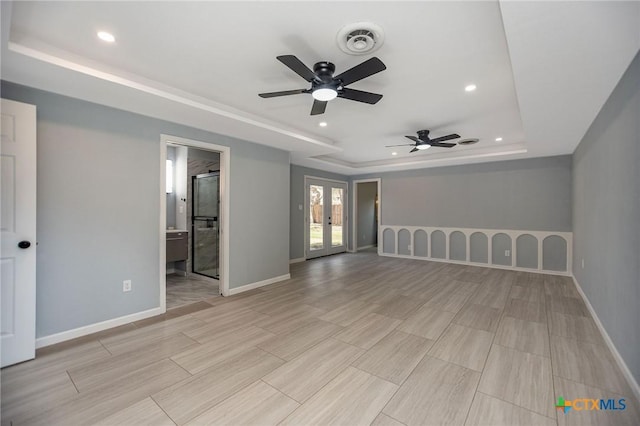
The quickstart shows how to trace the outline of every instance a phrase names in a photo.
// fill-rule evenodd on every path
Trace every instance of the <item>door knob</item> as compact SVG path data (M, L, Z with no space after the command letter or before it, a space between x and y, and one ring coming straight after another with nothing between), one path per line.
M26 249L30 247L31 245L32 244L28 241L21 241L18 243L18 247L21 249Z

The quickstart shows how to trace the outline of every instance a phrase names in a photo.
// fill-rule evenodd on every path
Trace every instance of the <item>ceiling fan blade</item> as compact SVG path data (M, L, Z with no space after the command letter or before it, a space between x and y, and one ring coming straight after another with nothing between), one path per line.
M389 147L406 146L415 146L415 144L400 144L396 145L388 145L384 147Z
M434 147L452 148L453 147L457 145L454 143L435 143L431 142L430 145Z
M453 133L455 134L450 134L442 137L431 139L430 142L432 145L435 141L435 143L459 138L461 137L460 135Z
M416 137L414 136L404 136L407 138L413 141L417 144L423 144L424 142Z
M360 102L371 104L375 104L382 99L383 95L352 89L344 88L338 92L338 97Z
M328 102L326 101L322 101L314 100L314 101L310 115L316 115L323 114L325 111Z
M374 57L360 64L355 66L335 77L334 78L342 81L342 85L345 86L387 69L382 61L376 57Z
M418 151L420 151L416 148L414 148L409 152L412 153Z
M278 60L309 82L313 81L316 77L315 73L310 69L295 56L293 55L284 55L280 56L276 56Z
M299 89L295 90L292 90L276 92L262 93L258 95L263 98L267 98L283 96L306 93L309 91L306 89Z

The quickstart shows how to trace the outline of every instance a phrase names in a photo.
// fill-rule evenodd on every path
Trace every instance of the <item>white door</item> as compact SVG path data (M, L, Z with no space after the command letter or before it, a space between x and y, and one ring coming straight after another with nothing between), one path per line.
M307 178L305 186L306 195L305 222L306 229L305 234L306 258L308 259L346 251L347 205L347 182L341 182Z
M0 145L1 161L0 165L1 187L0 221L1 227L0 276L1 281L0 304L1 311L0 334L1 357L0 362L2 367L34 358L35 352L36 236L36 106L2 99L1 104L1 138Z

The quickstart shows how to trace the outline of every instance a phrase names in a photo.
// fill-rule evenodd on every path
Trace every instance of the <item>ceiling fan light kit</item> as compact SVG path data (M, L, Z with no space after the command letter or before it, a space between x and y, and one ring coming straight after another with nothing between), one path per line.
M329 101L334 99L338 96L338 92L334 89L325 87L326 88L318 88L312 91L312 97L317 100L320 101Z

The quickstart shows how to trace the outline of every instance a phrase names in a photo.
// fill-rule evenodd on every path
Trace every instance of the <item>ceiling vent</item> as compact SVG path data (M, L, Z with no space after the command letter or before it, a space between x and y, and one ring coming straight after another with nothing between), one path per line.
M343 52L353 55L362 55L369 54L377 50L382 46L384 39L384 33L381 27L375 24L367 22L361 22L347 25L338 32L337 39L338 45Z
M458 144L461 145L465 146L466 145L471 145L476 143L479 142L479 139L475 138L467 138L469 139L465 139L458 141Z

